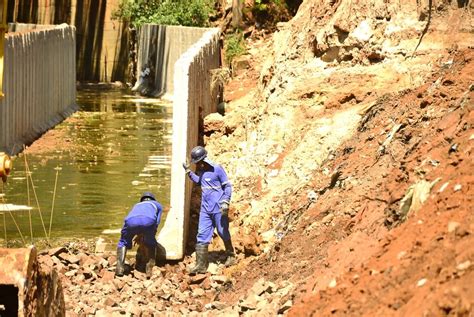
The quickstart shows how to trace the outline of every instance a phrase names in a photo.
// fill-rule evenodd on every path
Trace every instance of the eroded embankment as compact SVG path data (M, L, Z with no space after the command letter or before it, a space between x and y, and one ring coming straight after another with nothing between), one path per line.
M474 275L471 265L474 260L473 238L474 226L472 211L473 202L472 193L474 183L472 154L474 142L474 85L474 52L470 50L450 54L426 84L416 89L389 96L369 110L358 128L359 133L343 145L336 155L336 159L329 166L339 168L341 183L307 216L330 212L335 217L320 230L310 230L326 247L314 249L315 255L320 255L323 248L323 260L313 264L314 272L300 292L307 293L291 312L295 315L315 313L319 314L438 315L443 314L468 315L473 309ZM339 236L337 240L324 238L337 232ZM303 220L299 225L307 230L308 223Z
M279 228L283 238L258 260L248 265L240 277L236 276L236 288L223 298L234 300L260 278L277 283L284 280L297 285L292 297L298 304L289 312L294 315L317 314L421 314L426 313L439 314L451 311L464 314L472 309L473 287L473 276L471 264L474 260L472 241L473 226L472 209L473 164L471 160L473 143L473 83L474 51L468 50L449 55L440 60L439 67L425 84L418 88L384 95L364 110L355 135L341 145L304 186L284 199L289 209L283 226ZM412 187L413 198L406 196ZM420 209L420 200L425 203Z

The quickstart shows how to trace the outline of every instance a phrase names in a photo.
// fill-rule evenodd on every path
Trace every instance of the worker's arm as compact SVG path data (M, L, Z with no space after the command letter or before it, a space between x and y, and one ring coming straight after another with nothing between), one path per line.
M190 171L188 174L189 178L195 183L199 185L201 185L201 177L194 173L195 172Z
M224 192L224 193L220 201L220 203L227 203L227 205L230 203L232 191L232 186L229 180L225 171L221 166L218 171L219 180L220 180L222 188Z
M193 182L199 185L201 185L201 180L200 176L199 176L192 171L190 170L189 165L188 163L183 163L183 167L185 170L185 172Z
M153 201L151 202L155 205L156 209L156 215L157 213L156 221L157 225L159 225L161 220L162 211L163 211L162 205L158 202L157 201Z

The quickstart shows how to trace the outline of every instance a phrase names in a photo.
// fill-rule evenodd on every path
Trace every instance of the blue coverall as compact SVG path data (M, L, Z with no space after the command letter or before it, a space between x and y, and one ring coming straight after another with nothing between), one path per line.
M210 244L215 227L219 235L223 241L227 241L231 239L229 228L229 223L227 215L223 217L220 208L220 203L225 202L229 203L231 198L232 188L225 171L222 166L211 161L206 158L203 161L209 165L209 169L197 174L191 171L188 174L191 180L198 185L201 186L202 192L201 204L198 228L197 241L198 244Z
M160 222L162 212L162 208L161 204L154 200L146 200L136 204L125 218L123 227L121 231L121 237L118 243L118 248L126 246L128 250L132 248L132 240L136 234L143 234L145 246L154 247L157 245L156 237L157 228Z

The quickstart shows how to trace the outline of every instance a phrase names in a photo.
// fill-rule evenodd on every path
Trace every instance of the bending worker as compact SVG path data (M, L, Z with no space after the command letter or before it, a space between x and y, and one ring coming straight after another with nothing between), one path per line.
M201 186L202 194L196 246L196 265L190 270L190 274L205 273L208 267L208 246L213 236L214 228L217 228L217 232L224 242L227 258L225 263L226 267L235 264L236 260L229 230L229 224L228 213L231 196L232 188L225 171L222 166L211 161L207 157L207 152L203 146L197 146L191 150L191 162L195 164L197 173L191 171L188 164L184 162L183 166L190 179L196 184Z
M124 265L126 253L126 250L132 248L132 239L139 234L143 239L142 240L146 255L148 257L145 269L147 277L151 277L152 269L155 264L157 244L156 238L155 238L158 226L160 222L162 211L162 207L160 203L156 201L155 196L149 192L144 192L139 201L132 209L124 219L124 224L121 231L121 237L118 243L117 250L117 262L115 276L124 276Z

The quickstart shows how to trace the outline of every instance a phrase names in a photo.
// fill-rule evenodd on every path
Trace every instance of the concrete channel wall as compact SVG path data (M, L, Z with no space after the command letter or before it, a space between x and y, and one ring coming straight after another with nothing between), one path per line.
M185 247L188 236L189 216L192 184L185 174L181 164L189 158L192 147L198 145L199 130L205 116L216 111L219 98L217 89L211 89L211 70L220 68L221 64L220 55L219 29L206 29L200 39L189 48L174 64L173 87L174 85L173 104L172 160L171 177L171 186L170 209L163 228L158 235L158 241L165 249L167 259L181 259L185 253Z
M121 0L8 0L8 21L13 22L52 26L65 23L76 27L76 69L77 80L83 82L100 82L127 81L129 76L129 66L128 62L129 50L130 30L128 24L112 18L113 14L119 7Z
M8 33L5 39L4 74L3 85L4 98L0 100L0 150L13 155L21 151L23 144L30 144L45 132L63 120L77 109L75 101L76 97L76 90L75 81L76 77L75 46L75 28L64 24L47 28L27 29L20 32Z
M159 97L165 94L172 95L174 90L174 66L179 57L184 53L195 43L202 37L204 33L210 30L209 28L186 27L180 26L170 26L151 24L141 26L138 32L137 73L137 81L134 89L144 95Z

